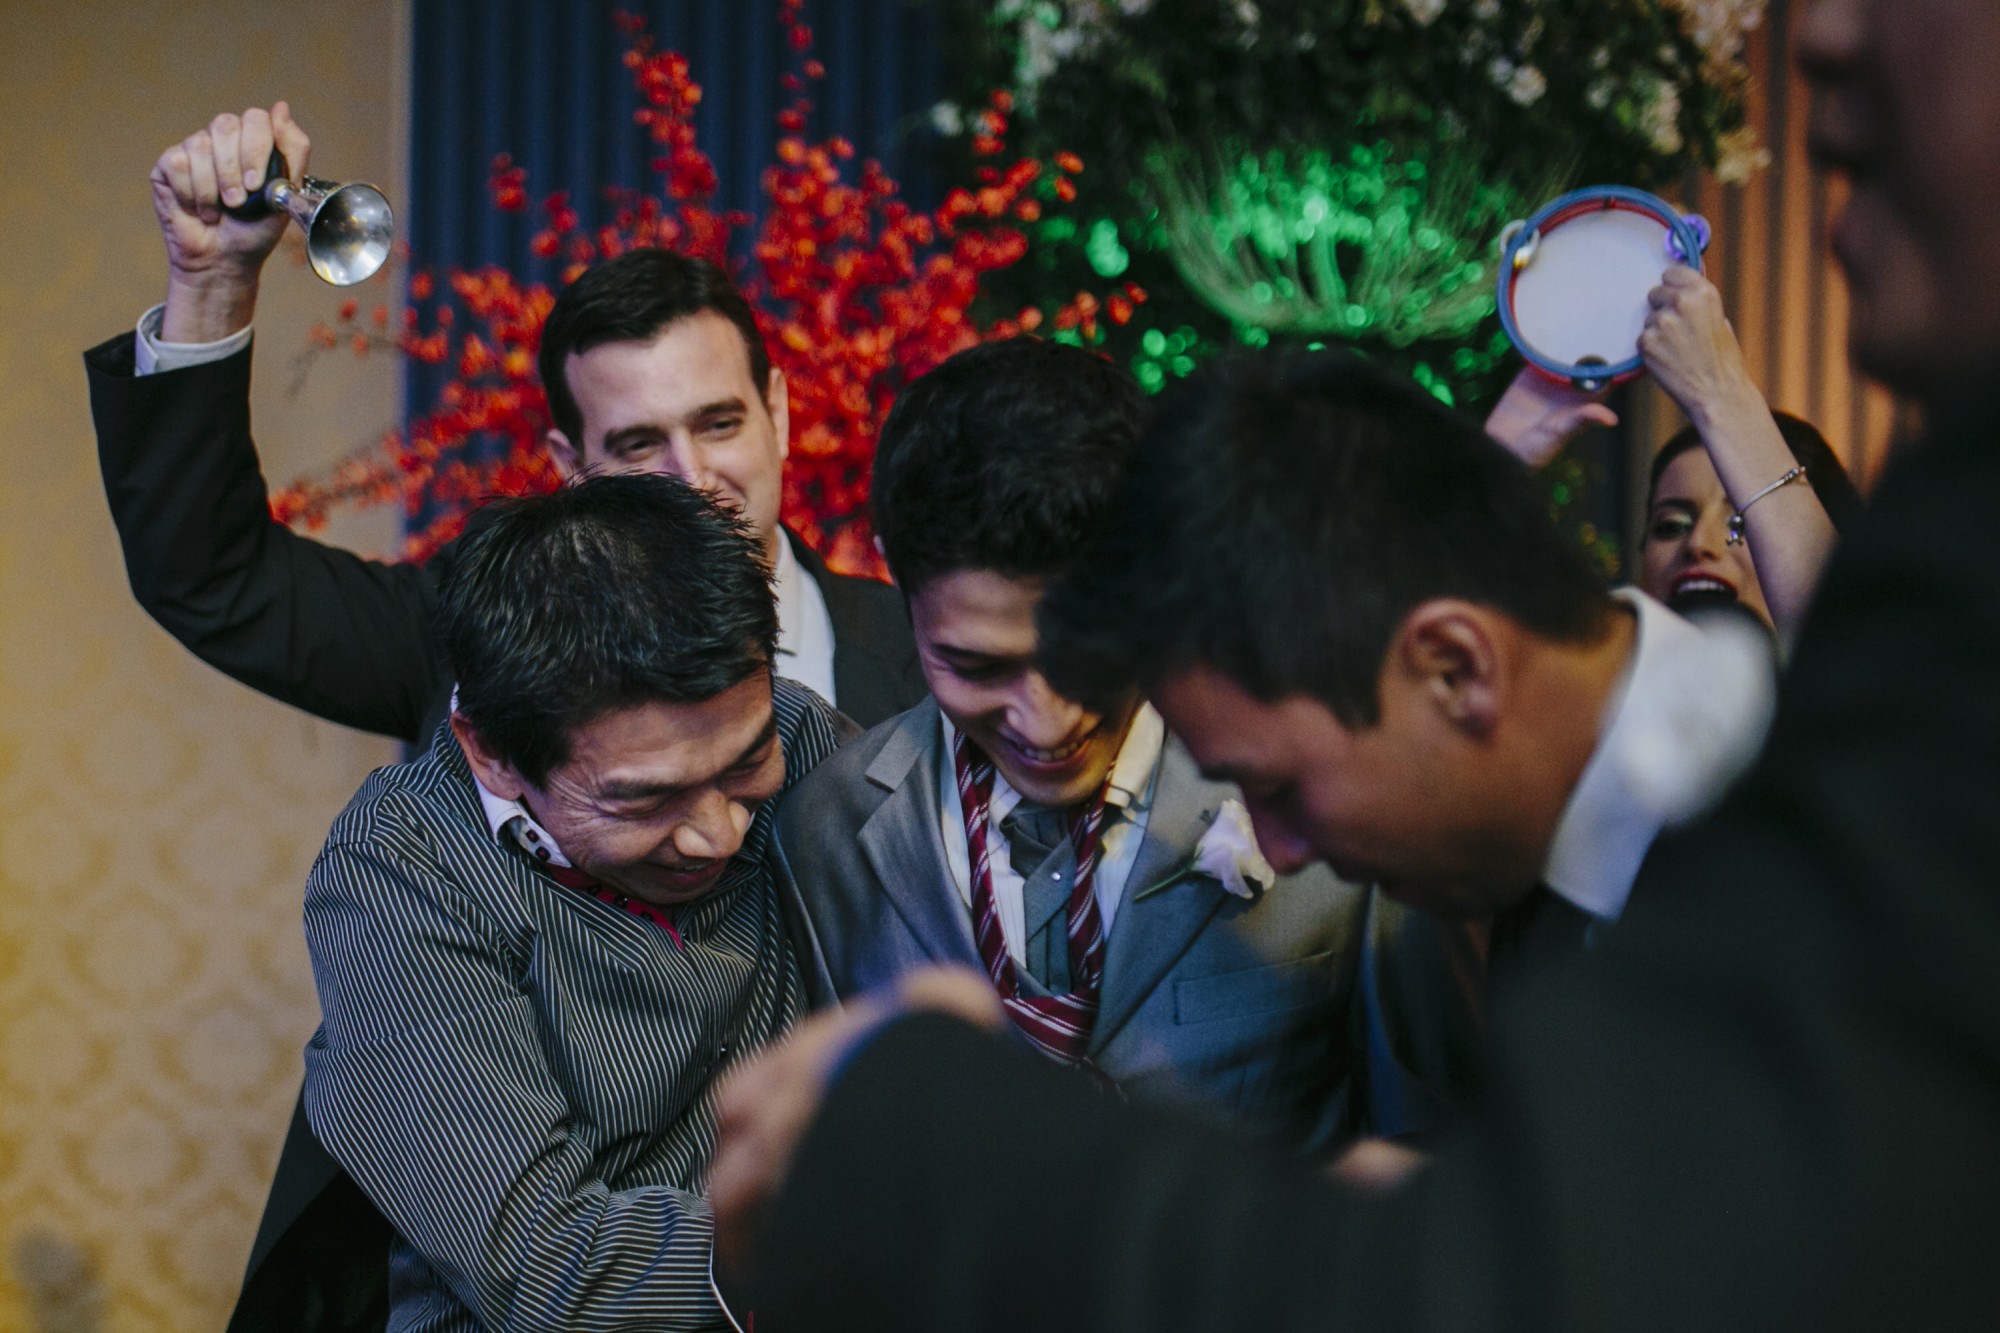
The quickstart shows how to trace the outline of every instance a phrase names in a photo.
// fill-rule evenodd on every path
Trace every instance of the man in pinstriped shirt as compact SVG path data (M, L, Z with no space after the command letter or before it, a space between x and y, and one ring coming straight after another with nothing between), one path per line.
M324 1018L307 1051L306 1109L313 1131L393 1225L390 1327L399 1329L715 1327L724 1319L710 1283L711 1220L701 1191L715 1135L710 1093L715 1075L783 1030L801 1013L803 992L767 861L771 799L832 749L847 725L821 699L771 674L776 627L770 588L747 528L671 477L601 477L551 495L502 503L482 514L440 588L442 638L459 683L455 708L426 758L376 772L337 821L307 883L304 921Z

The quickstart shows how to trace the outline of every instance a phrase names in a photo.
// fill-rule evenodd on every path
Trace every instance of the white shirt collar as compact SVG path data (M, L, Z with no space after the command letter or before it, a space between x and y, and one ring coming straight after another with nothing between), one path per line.
M1149 808L1166 736L1164 721L1150 703L1142 703L1129 726L1118 756L1107 779L1106 802L1130 811Z
M1698 628L1635 589L1624 588L1613 595L1634 609L1638 620L1632 655L1606 706L1599 741L1560 818L1543 875L1549 889L1602 922L1615 921L1622 912L1643 859L1662 828L1690 819L1714 802L1754 756L1762 742L1775 699L1774 662L1768 639L1747 625L1724 619Z
M506 842L510 839L536 859L560 867L570 868L571 864L554 839L521 803L497 795L484 786L475 774L473 778L490 831L497 841Z
M780 637L783 638L791 620L784 612L796 606L801 595L801 585L805 576L785 534L781 531L778 535L778 554L774 567L772 580L775 599L779 609Z
M565 868L572 866L553 837L520 802L501 796L488 789L468 763L468 765L489 831L496 841L504 843L510 840L539 861ZM458 695L454 685L449 707L455 711Z
M779 533L777 560L773 569L773 588L779 625L776 672L807 686L836 706L833 664L835 644L832 622L819 586L804 570L783 531Z
M1142 702L1135 713L1106 780L1105 803L1130 813L1148 809L1166 735L1163 719L1150 703ZM989 811L990 822L997 828L1023 799L996 765ZM958 734L949 718L939 709L947 767L954 751Z

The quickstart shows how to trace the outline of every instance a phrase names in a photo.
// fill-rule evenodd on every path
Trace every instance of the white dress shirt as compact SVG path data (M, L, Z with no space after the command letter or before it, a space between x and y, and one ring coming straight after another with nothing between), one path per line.
M1607 705L1597 746L1560 818L1542 878L1551 890L1604 925L1619 919L1647 850L1663 828L1688 820L1717 801L1760 748L1775 701L1774 660L1768 638L1746 624L1721 620L1699 628L1633 588L1613 593L1637 613L1637 632L1632 656Z
M181 369L223 359L240 351L250 343L253 332L250 325L221 340L205 343L171 343L159 338L165 306L157 305L145 311L138 322L135 346L135 375L143 376L162 371Z
M488 826L496 841L504 843L510 840L536 859L558 867L571 868L572 864L564 854L554 838L534 817L521 802L502 797L488 789L474 771L472 778ZM455 691L452 706L456 705Z
M778 626L776 673L801 683L838 707L834 678L834 631L822 592L815 581L802 568L782 532L773 580ZM164 305L149 308L138 320L135 347L135 374L140 376L190 367L227 358L249 345L253 333L249 325L226 338L210 343L172 343L160 339Z
M838 708L834 677L834 630L820 587L802 568L785 533L779 532L779 552L773 580L779 626L775 672L805 685Z
M1092 888L1107 940L1144 837L1166 736L1163 720L1150 704L1142 704L1133 718L1106 783L1106 818L1100 831L1100 856ZM997 768L988 809L989 846L1003 851L988 860L996 909L1008 950L1017 966L1025 966L1026 933L1024 880L1004 851L1008 841L1000 826L1023 798ZM962 902L971 909L971 871L962 804L959 799L953 755L958 732L941 712L940 829L947 861Z

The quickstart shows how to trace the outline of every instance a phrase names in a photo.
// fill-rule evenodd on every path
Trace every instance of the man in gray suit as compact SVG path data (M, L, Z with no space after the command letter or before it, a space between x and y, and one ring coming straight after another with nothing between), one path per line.
M878 448L873 499L883 553L907 598L931 699L865 733L800 784L779 813L781 871L794 890L798 940L821 1004L869 990L923 963L962 962L986 973L1026 1041L1061 1063L1087 1069L1136 1097L1198 1105L1312 1150L1362 1133L1405 1134L1425 1128L1462 1080L1472 1032L1473 965L1461 934L1315 868L1280 878L1262 856L1236 788L1207 780L1136 689L1098 710L1054 693L1033 664L1042 584L1071 565L1136 436L1138 391L1111 363L1077 348L1022 338L965 351L913 385L895 405Z

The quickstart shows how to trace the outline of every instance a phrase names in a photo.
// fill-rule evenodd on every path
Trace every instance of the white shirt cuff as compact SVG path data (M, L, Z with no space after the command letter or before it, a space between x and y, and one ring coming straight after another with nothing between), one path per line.
M251 341L252 329L250 325L221 340L204 343L175 343L160 339L164 306L156 305L144 313L138 321L135 346L135 374L139 376L191 367L225 359L247 347Z

